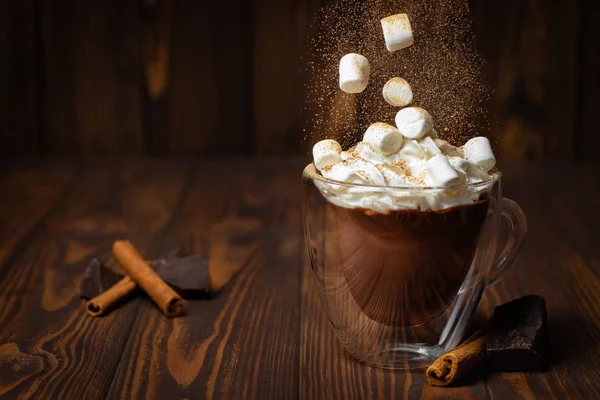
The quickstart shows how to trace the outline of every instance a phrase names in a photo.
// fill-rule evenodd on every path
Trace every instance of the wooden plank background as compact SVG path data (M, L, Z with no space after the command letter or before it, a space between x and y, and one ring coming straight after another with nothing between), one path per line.
M529 221L529 236L516 264L499 284L487 289L475 320L485 321L497 305L527 294L539 294L546 299L551 354L546 371L526 373L493 373L484 366L452 388L431 388L421 370L384 370L353 361L330 327L304 251L301 222L299 173L306 159L254 160L232 158L206 161L161 159L102 161L42 161L0 171L0 298L0 399L247 399L497 399L600 399L600 317L600 224L594 211L600 207L600 185L596 172L598 163L503 163L505 194L522 205ZM88 318L76 289L90 257L109 258L113 240L129 237L148 259L182 246L208 258L211 265L245 267L214 299L187 300L185 317L168 320L146 296L138 296L102 318Z
M324 0L236 0L226 1L164 0L67 0L60 2L25 0L0 0L0 156L22 157L188 156L232 154L253 156L307 154L308 145L303 139L301 114L303 87L310 79L302 67L308 41L315 31L318 12ZM596 22L600 17L600 4L592 0L507 0L500 2L470 0L478 46L487 61L486 75L497 96L489 105L502 123L492 128L501 156L522 159L559 158L591 158L599 144L594 115L600 103L599 52Z

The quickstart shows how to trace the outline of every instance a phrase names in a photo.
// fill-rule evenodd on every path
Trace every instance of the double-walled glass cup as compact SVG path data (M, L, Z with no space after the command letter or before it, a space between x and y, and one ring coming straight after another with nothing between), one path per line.
M527 221L521 208L513 201L502 197L501 174L497 169L490 171L491 178L484 182L449 188L387 187L349 184L325 179L311 163L304 169L302 181L303 222L306 245L314 278L329 320L337 336L349 353L359 360L375 366L387 368L405 368L423 366L458 344L487 287L499 281L514 261L527 231ZM477 193L476 201L435 211L422 211L416 206L384 212L347 206L342 199L349 194L386 198L396 195L406 199L422 199L465 193Z

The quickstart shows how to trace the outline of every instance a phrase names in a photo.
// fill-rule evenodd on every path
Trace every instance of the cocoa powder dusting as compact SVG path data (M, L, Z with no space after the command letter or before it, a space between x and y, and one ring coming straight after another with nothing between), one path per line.
M382 97L382 87L392 77L402 77L411 85L415 97L411 106L421 107L431 112L439 137L455 145L460 145L472 137L488 134L489 124L483 102L489 98L490 90L484 83L482 68L483 61L476 51L467 0L334 0L326 2L320 11L317 34L312 42L311 59L308 63L312 79L307 85L307 103L304 112L308 133L305 138L313 144L325 138L335 138L345 149L361 140L364 132L371 123L382 122L394 125L394 116L400 108L389 105ZM346 54L353 52L364 55L370 61L371 71L368 88L360 94L348 94L341 91L338 82L339 61ZM399 13L408 13L416 41L413 46L391 53L386 49L380 19Z

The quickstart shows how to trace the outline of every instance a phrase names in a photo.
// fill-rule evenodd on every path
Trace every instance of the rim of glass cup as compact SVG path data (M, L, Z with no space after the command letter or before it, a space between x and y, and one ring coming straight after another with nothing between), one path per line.
M347 187L366 188L370 188L375 190L382 189L392 189L427 191L433 190L437 191L442 190L469 188L485 188L491 183L498 181L502 177L502 173L496 168L491 169L488 173L490 178L480 182L461 184L450 186L412 186L408 185L404 186L388 186L369 184L350 183L346 182L333 180L325 177L318 172L313 162L305 167L303 174L312 180L316 180L325 183Z

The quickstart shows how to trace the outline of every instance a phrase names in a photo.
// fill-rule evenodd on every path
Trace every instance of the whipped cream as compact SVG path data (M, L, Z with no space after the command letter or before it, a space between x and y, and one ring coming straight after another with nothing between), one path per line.
M477 146L477 151L470 150L476 156L476 160L470 160L461 147L456 147L443 140L431 137L434 133L432 128L426 136L419 139L412 139L405 136L401 147L397 151L390 154L383 154L373 145L367 141L371 135L365 135L365 140L346 151L339 151L339 158L332 157L339 162L331 163L321 168L317 167L323 176L329 180L346 183L351 185L342 185L322 180L315 179L316 186L329 201L339 206L347 208L362 208L384 213L399 209L441 210L459 205L472 203L479 200L482 193L488 190L493 183L488 172L494 166L495 162L488 139L482 137L469 140L470 147ZM389 135L397 135L397 131L388 129ZM329 140L329 148L337 147L332 145Z

